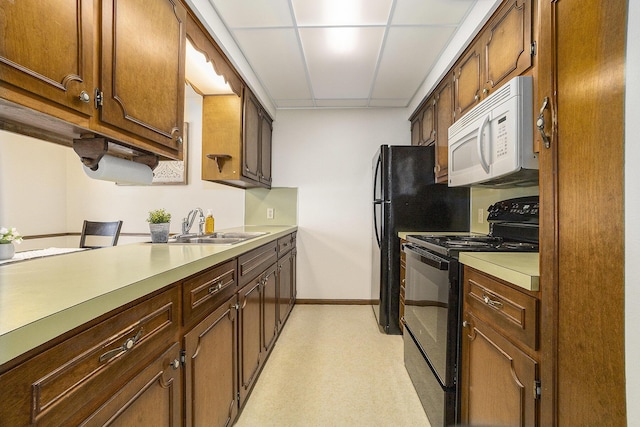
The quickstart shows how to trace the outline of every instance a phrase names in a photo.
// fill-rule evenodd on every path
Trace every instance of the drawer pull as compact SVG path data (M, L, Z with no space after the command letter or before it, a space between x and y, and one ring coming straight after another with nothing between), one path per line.
M99 357L99 361L102 362L106 361L112 358L121 353L126 352L132 349L141 337L143 332L143 328L141 328L135 336L126 340L123 345L117 348L110 350L103 354Z
M177 370L180 366L180 361L178 359L174 359L169 365L171 367L175 370Z
M486 304L492 307L498 308L502 308L503 307L503 303L499 301L495 300L493 300L488 296L485 294L483 294L483 300L485 303Z
M208 293L210 294L214 294L221 290L224 284L222 280L215 285L214 285L208 288Z

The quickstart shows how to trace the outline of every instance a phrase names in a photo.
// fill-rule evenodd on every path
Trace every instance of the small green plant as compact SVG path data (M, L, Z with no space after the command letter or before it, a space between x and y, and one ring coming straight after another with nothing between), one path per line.
M148 212L150 213L146 221L152 224L169 223L171 219L171 214L167 212L163 209L159 209Z

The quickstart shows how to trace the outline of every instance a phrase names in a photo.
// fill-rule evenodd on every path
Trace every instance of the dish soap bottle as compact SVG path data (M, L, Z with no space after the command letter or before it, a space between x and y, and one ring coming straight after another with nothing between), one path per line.
M213 234L214 232L214 218L213 218L211 210L209 209L205 218L205 234Z

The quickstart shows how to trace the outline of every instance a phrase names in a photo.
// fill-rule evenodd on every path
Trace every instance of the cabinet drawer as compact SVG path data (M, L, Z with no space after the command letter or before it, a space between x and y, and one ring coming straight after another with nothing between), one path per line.
M147 365L152 360L178 340L180 319L179 290L177 286L124 310L35 356L0 376L0 382L5 390L12 390L0 402L0 417L10 425L74 425L102 405L112 395Z
M243 286L265 271L269 266L277 261L277 242L273 241L249 252L240 256L238 259L238 264L239 286Z
M538 300L532 296L516 290L492 277L467 267L464 272L465 276L464 295L465 310L468 310L511 339L522 343L534 350L538 349Z
M291 250L296 244L296 240L295 233L286 236L281 238L277 240L278 250L277 248L279 258L283 256L287 252Z
M194 324L216 309L220 304L229 298L235 293L237 284L236 261L235 259L222 264L218 265L196 275L183 281L183 314L185 327Z

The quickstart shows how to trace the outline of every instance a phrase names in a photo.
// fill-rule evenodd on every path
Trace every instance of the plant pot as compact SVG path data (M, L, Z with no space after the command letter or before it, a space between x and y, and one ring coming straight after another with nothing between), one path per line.
M15 248L13 244L14 243L8 243L4 244L0 244L0 260L5 260L13 258L13 257L15 253Z
M149 224L151 236L152 243L167 243L168 241L170 227L170 223L161 223L157 224Z

